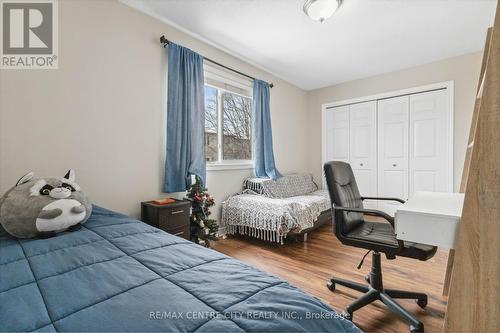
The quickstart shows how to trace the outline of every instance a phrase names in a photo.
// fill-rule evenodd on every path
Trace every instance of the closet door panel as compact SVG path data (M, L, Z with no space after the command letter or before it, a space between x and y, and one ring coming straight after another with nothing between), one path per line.
M349 107L346 106L333 108L327 111L326 116L326 161L334 161L332 160L349 162Z
M408 198L408 124L409 116L409 96L403 96L378 101L378 196L383 197L395 197L404 199ZM379 209L393 215L399 203L387 201L379 201Z
M451 190L449 173L451 169L451 164L449 161L449 147L448 143L450 132L450 127L447 112L446 92L443 90L438 91L417 94L410 96L410 113L409 128L410 134L409 157L409 193L411 197L417 191L449 191Z
M350 106L349 114L350 118L350 164L353 170L360 192L362 196L377 196L377 174L376 153L377 147L376 143L377 137L376 101L372 101L364 103L354 104ZM377 208L377 202L368 200L363 203L368 208Z
M371 170L359 170L353 169L353 171L359 191L362 196L371 196L371 183L373 182ZM363 203L366 208L372 207L374 203L373 203L369 200L365 200Z

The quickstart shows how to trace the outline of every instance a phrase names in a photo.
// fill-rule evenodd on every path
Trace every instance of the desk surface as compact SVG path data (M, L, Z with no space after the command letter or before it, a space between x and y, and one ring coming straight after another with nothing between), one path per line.
M460 193L428 192L418 192L405 203L397 208L395 216L395 232L398 239L448 248L454 248L456 243L459 222L461 217L464 198L464 194Z
M432 192L416 192L416 194L405 203L397 208L398 212L420 213L446 217L454 217L459 218L461 217L464 199L464 193Z

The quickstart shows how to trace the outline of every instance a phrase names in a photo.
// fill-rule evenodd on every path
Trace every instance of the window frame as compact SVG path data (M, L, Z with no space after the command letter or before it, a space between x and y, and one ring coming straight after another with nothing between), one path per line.
M222 98L222 93L224 92L244 97L250 99L253 107L253 97L248 95L235 92L231 90L222 88L205 82L204 86L207 86L216 90L217 92L216 98L217 116L217 161L210 162L206 162L206 167L208 171L230 170L253 169L254 165L254 153L252 148L251 153L251 160L223 160L223 121L220 121L223 119ZM253 141L253 129L252 127L250 141Z

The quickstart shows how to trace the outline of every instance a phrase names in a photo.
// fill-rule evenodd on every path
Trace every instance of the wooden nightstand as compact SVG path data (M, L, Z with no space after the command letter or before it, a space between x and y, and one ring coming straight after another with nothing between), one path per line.
M150 201L144 202L141 203L141 220L150 225L163 230L169 233L190 240L190 212L191 202L184 200L177 200L176 202L163 205L157 205Z

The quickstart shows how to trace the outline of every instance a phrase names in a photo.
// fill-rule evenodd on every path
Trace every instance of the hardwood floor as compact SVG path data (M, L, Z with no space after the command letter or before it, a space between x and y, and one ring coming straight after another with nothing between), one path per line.
M362 249L342 245L334 235L330 225L326 225L309 234L307 242L288 240L283 246L241 236L235 236L216 242L214 248L219 251L279 277L304 291L317 297L338 311L343 312L346 306L361 294L339 285L334 293L326 288L326 279L332 275L362 283L371 266L371 255L367 256L361 269L355 269L366 251ZM446 265L447 252L439 249L434 257L424 262L411 259L398 257L394 260L388 260L382 255L384 286L388 288L425 292L429 298L426 309L421 309L413 300L397 300L402 305L424 323L425 332L441 332L446 308L446 298L441 296ZM409 332L409 327L403 320L389 312L385 305L378 301L354 312L354 323L365 332Z

